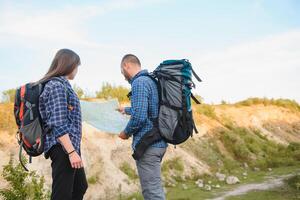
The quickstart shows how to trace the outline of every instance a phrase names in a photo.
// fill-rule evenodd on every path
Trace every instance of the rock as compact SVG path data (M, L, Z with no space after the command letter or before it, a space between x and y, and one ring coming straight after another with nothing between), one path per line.
M245 172L244 171L243 176L247 176L247 172Z
M218 160L217 163L217 165L221 167L222 166L224 165L222 161L220 160Z
M202 179L198 179L195 183L199 188L203 188L204 186L204 181Z
M231 185L234 184L241 182L240 181L237 177L233 176L228 176L226 179L226 183Z
M163 189L165 194L168 192L167 188L165 186Z
M168 177L165 181L166 185L171 186L178 184L177 183L177 182L174 178L170 177Z
M186 184L182 184L182 188L185 190L189 189L188 188Z
M212 184L212 181L208 181L208 184Z
M217 179L220 181L225 181L226 175L218 172L216 174Z
M200 188L203 188L204 187L204 183L199 183L196 185Z
M260 171L260 168L256 167L254 167L254 171Z
M214 186L216 187L214 188L220 188L220 185L218 184Z
M268 171L271 172L272 170L272 168L268 168Z
M205 182L201 179L198 179L195 183L196 184L203 183Z
M204 189L208 191L210 191L212 189L210 185L206 184L208 185L205 185Z
M249 167L247 163L244 163L244 168L248 168Z

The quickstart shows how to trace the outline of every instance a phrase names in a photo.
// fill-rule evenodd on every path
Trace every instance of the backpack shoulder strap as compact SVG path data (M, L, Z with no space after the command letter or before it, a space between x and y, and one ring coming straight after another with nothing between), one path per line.
M153 73L150 73L146 74L142 74L140 75L141 77L144 76L150 77L156 84L158 83L156 77L155 79L155 75ZM128 98L130 99L132 95L132 91L130 91L127 95Z

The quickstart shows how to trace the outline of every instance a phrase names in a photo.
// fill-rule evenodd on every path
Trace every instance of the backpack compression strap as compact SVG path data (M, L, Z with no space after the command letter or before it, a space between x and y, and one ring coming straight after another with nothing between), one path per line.
M22 85L24 86L21 86L20 93L21 103L20 107L19 118L21 123L21 127L25 126L24 125L24 120L23 122L24 114L25 98L26 89L26 85ZM27 171L29 171L24 164L22 158L22 149L25 142L27 144L25 145L31 146L24 138L21 132L18 131L18 132L20 135L20 141L19 146L20 144L19 155L19 160L23 168Z
M192 94L194 93L191 93L191 97L195 102L197 104L201 104L201 102Z
M26 87L24 84L21 88L20 92L21 100L20 110L19 114L19 118L21 122L21 126L23 126L24 109L25 97Z
M200 78L193 69L194 68L190 68L192 69L193 76L200 82L202 82L202 80Z

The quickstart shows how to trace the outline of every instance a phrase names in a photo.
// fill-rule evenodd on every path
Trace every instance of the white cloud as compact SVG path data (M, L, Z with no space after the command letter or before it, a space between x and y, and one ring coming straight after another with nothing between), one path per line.
M128 48L121 45L105 45L92 41L89 36L89 27L84 26L91 18L100 17L106 13L135 8L161 2L167 0L115 0L111 1L104 1L91 5L68 5L59 8L39 7L25 3L8 2L0 4L0 43L3 50L7 47L14 47L24 50L30 50L31 53L36 53L36 55L22 63L22 68L26 67L26 70L17 70L12 74L5 74L4 77L0 77L1 83L0 90L16 87L21 84L38 79L46 72L47 68L50 64L52 57L58 49L67 47L72 49L79 53L82 59L82 65L77 80L79 84L88 89L94 90L98 89L103 81L122 82L123 79L119 73L119 60L122 55ZM22 75L23 79L14 80L13 76L17 76ZM1 63L0 69L8 68Z
M46 42L63 42L94 47L99 47L88 39L88 32L84 30L84 23L90 18L101 15L106 13L124 9L127 9L162 1L156 0L113 0L91 5L69 5L60 9L50 10L47 8L33 7L23 4L10 3L1 5L0 12L0 41L1 39L1 35L7 36L5 38L6 40L8 35L11 38L15 37L28 38L32 40L31 42L35 42L37 39L46 40Z
M300 30L295 30L284 33L270 36L260 40L233 46L218 52L212 52L202 56L193 55L193 61L201 63L199 71L203 73L204 82L200 86L198 91L207 100L216 102L222 99L233 101L241 100L250 96L291 98L300 101L300 81L299 77L300 73Z

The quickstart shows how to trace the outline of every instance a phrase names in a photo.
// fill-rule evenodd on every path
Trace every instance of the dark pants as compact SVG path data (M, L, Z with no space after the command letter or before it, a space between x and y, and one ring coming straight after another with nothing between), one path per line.
M68 155L62 149L61 145L55 145L49 150L49 155L52 161L51 165L52 169L52 180L53 178L52 189L51 200L82 200L88 186L85 173L84 168L78 169L73 169L71 166Z

